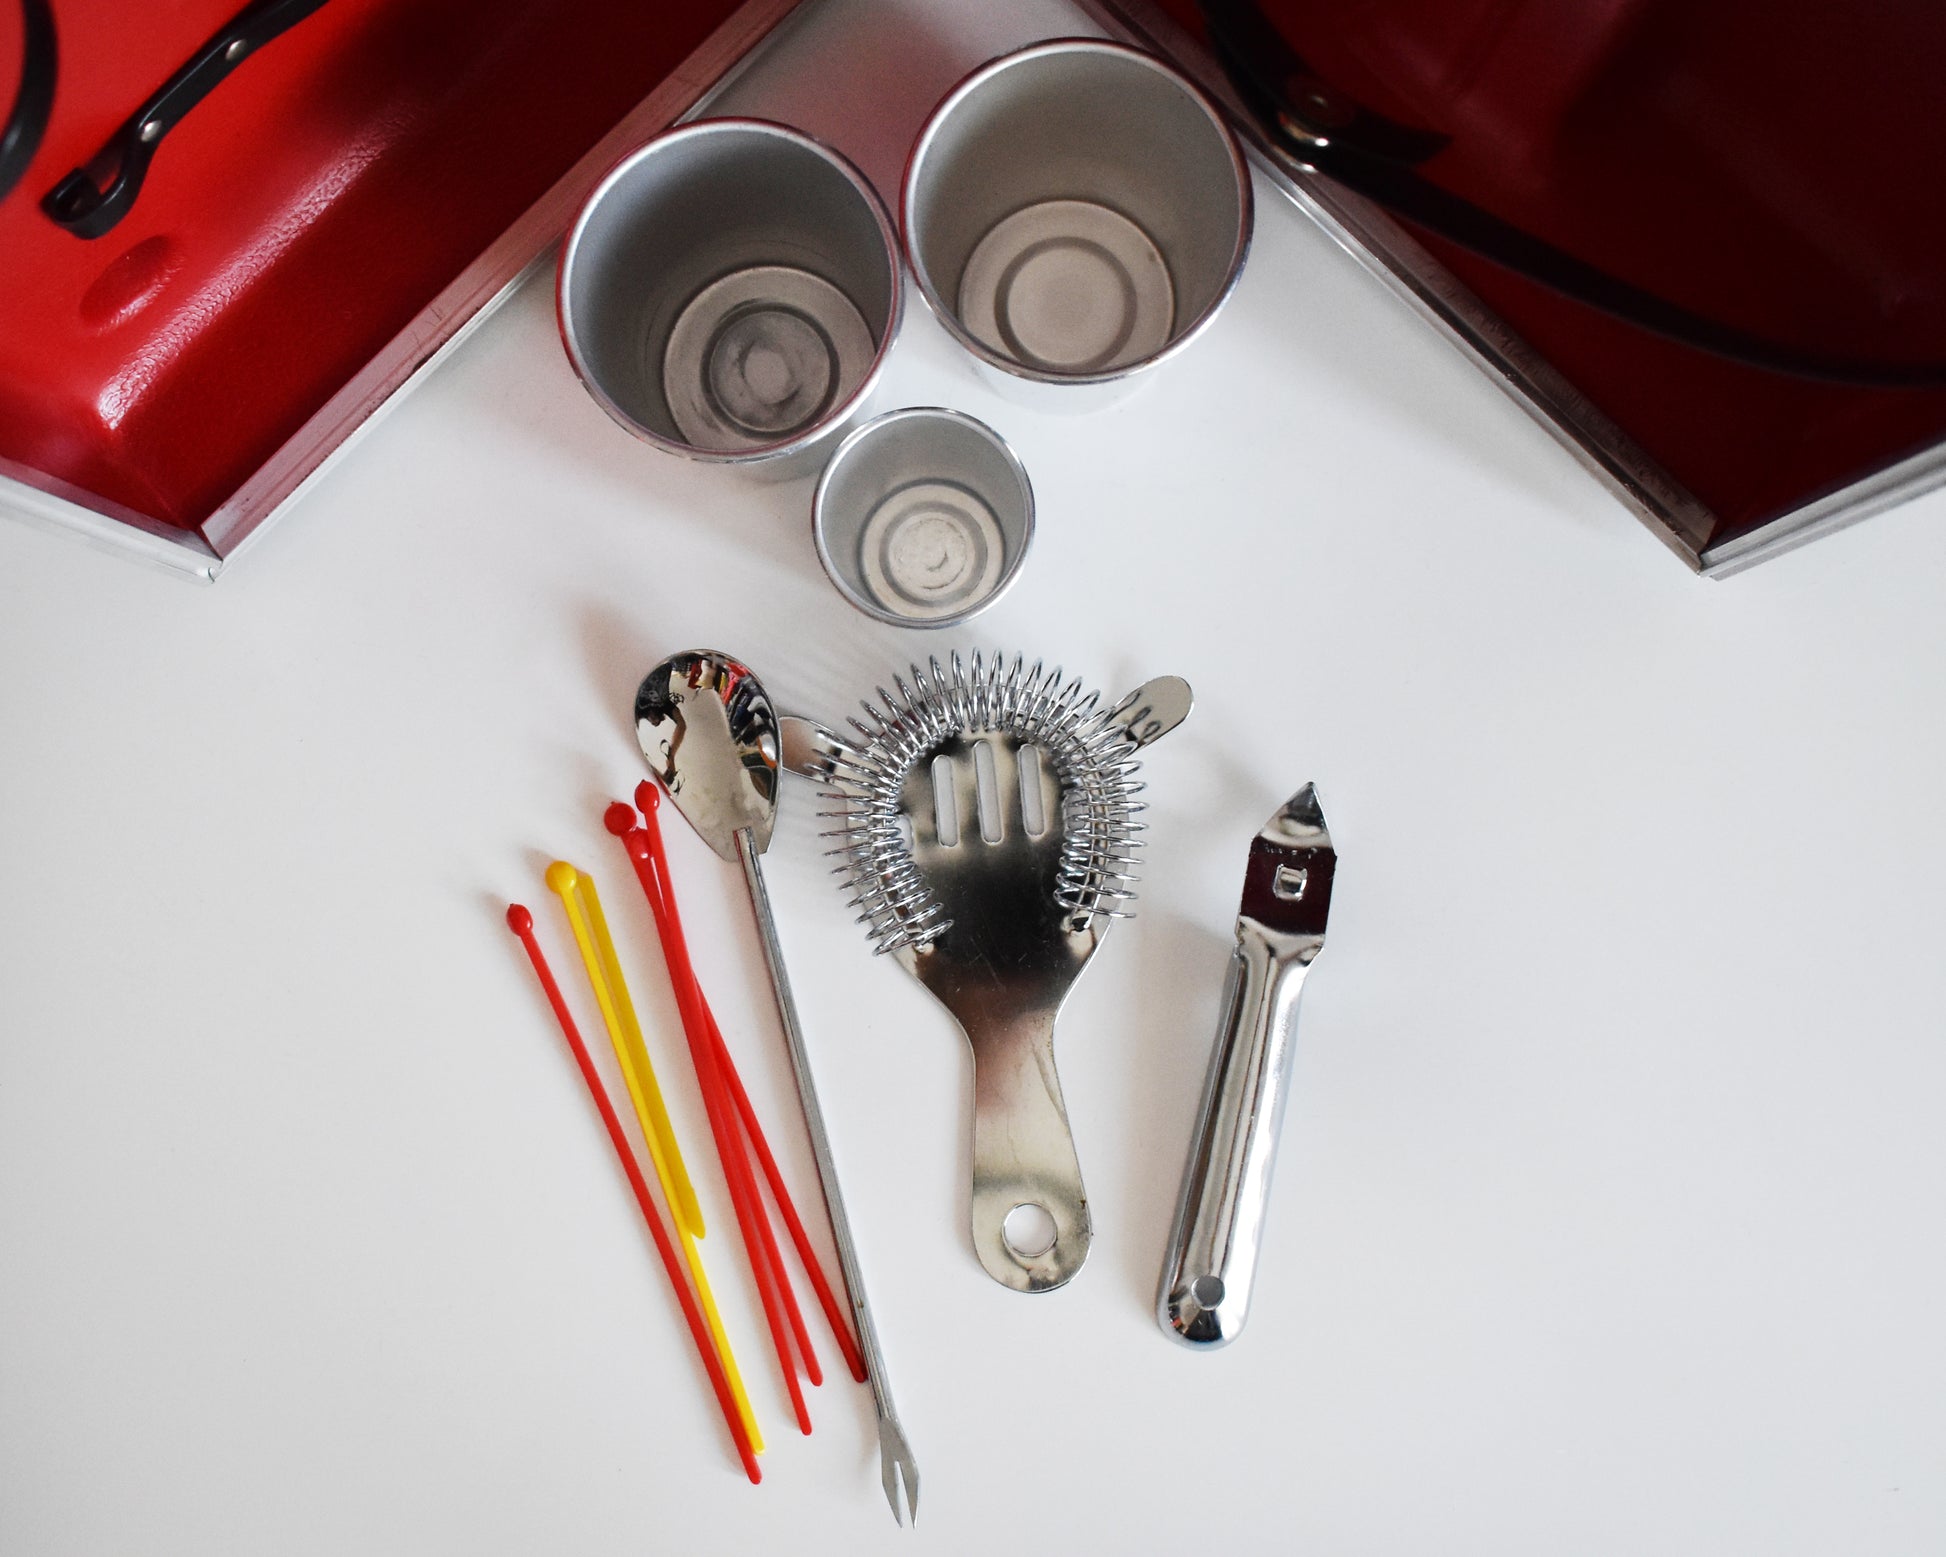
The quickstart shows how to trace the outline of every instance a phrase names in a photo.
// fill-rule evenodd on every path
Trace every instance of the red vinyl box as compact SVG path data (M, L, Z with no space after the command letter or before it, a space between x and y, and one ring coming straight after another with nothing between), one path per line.
M1082 0L1111 29L1170 56L1226 106L1268 175L1369 268L1458 344L1615 490L1693 569L1722 576L1946 481L1946 112L1946 7L1895 0L1864 6L1797 0ZM1891 384L1770 370L1638 326L1459 241L1420 217L1464 206L1718 330L1808 362L1857 364ZM1358 188L1332 175L1332 150L1304 152L1320 136L1373 148L1390 177ZM1271 97L1321 110L1294 137L1265 110ZM1383 193L1405 183L1421 191L1417 212Z
M159 139L147 181L124 219L95 239L62 230L41 205L65 174L90 162L137 108L236 17L232 0L0 0L0 114L24 63L20 5L51 7L61 49L53 113L25 175L0 207L0 509L42 517L210 576L390 395L458 337L564 229L580 199L621 153L695 108L796 2L738 0L253 0L312 12L235 62L234 69ZM1889 364L1946 364L1946 126L1934 86L1946 69L1946 8L1713 0L1251 0L1336 105L1438 143L1410 170L1423 184L1697 315L1790 347ZM1634 327L1463 246L1307 165L1218 65L1205 15L1236 14L1236 0L1077 0L1106 30L1171 58L1228 108L1268 178L1535 415L1695 570L1723 575L1946 480L1946 372L1921 387L1861 387L1764 371Z
M559 237L585 193L622 152L688 113L794 6L795 0L349 0L287 7L288 29L260 40L227 31L275 9L274 0L174 0L135 7L109 0L52 0L58 57L51 115L24 173L0 205L0 507L63 524L209 577L394 392L443 349ZM67 173L88 166L107 185L115 168L96 159L146 103L201 52L216 61L207 95L182 112L159 113L147 175L125 213L98 237L77 236L44 207ZM33 41L15 0L0 0L0 115L6 112Z

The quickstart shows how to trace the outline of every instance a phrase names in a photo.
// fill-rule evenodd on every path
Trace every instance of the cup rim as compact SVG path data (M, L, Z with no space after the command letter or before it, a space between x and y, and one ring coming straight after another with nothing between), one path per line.
M660 133L620 157L583 200L568 231L556 269L555 295L557 329L569 360L582 386L619 426L654 447L704 464L745 465L794 454L816 443L856 412L872 396L902 326L905 298L902 248L885 202L856 164L829 144L784 123L752 116L723 116L690 121ZM578 345L567 282L593 212L606 196L633 168L675 143L729 130L753 131L786 141L819 156L862 194L884 245L890 279L890 302L884 331L867 372L851 395L831 406L815 425L777 443L726 451L708 450L668 437L634 418L609 395L590 368Z
M1248 165L1236 135L1219 108L1193 81L1151 52L1112 39L1072 36L1044 40L989 60L962 77L932 109L908 153L901 180L899 204L899 233L903 258L928 309L955 340L984 363L1014 377L1052 385L1083 386L1113 383L1150 369L1180 353L1205 332L1239 282L1254 235L1254 191ZM942 120L958 103L992 77L1031 60L1066 53L1112 54L1142 65L1174 83L1207 117L1227 152L1239 194L1238 232L1222 287L1194 320L1156 352L1115 368L1089 373L1061 373L1037 368L994 350L967 331L933 284L919 258L913 234L916 176Z
M959 626L998 602L1015 584L1036 532L1037 501L1028 471L1008 441L987 423L964 412L941 406L907 406L880 414L856 427L838 444L820 472L812 497L812 528L815 550L827 577L847 602L864 614L887 625L922 630ZM962 426L988 441L1002 457L1018 481L1024 502L1024 519L1020 544L992 590L960 611L941 617L913 618L889 610L853 586L836 565L827 540L827 497L833 473L855 446L891 424L911 420L946 420Z

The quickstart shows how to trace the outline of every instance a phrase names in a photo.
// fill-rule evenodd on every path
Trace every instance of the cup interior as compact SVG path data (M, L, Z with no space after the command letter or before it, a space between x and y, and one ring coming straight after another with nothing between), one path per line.
M819 554L834 582L853 604L882 621L943 627L966 619L997 598L1015 576L1032 535L1032 489L1016 457L990 428L959 413L921 408L887 414L856 430L834 454L814 497L814 528Z
M974 338L993 356L1044 376L1101 377L1126 372L1191 332L1222 300L1241 261L1250 219L1247 177L1230 133L1190 85L1165 65L1133 50L1078 42L1042 46L1000 61L961 86L934 114L910 167L903 214L907 252L922 288L955 333Z
M608 177L577 221L564 260L561 295L564 334L589 385L620 420L671 446L711 454L735 454L787 446L836 421L866 382L896 320L899 274L882 207L854 172L814 142L778 126L717 120L684 127L645 146Z

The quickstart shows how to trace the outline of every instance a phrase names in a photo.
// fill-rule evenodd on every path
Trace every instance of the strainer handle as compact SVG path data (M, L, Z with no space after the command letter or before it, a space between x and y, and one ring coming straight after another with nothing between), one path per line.
M972 1163L971 1232L976 1253L986 1271L1005 1286L1032 1294L1064 1286L1085 1263L1092 1237L1089 1208L1054 1062L1052 1015L1034 1012L980 1024L978 1034L969 1032L975 1069ZM1036 1212L1023 1211L1010 1240L1008 1222L1017 1210L1037 1207L1051 1223L1053 1242L1042 1250L1033 1234Z

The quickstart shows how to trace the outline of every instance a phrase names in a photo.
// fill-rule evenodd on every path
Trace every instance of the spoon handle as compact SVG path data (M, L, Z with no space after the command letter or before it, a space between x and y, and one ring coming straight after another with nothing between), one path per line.
M845 1207L774 919L756 845L748 829L739 829L734 836L790 1056L801 1107L840 1264L881 1425L881 1447L887 1495L896 1517L902 1517L893 1469L903 1473L908 1506L916 1517L917 1469L899 1425ZM892 1426L896 1449L884 1430L884 1423Z

